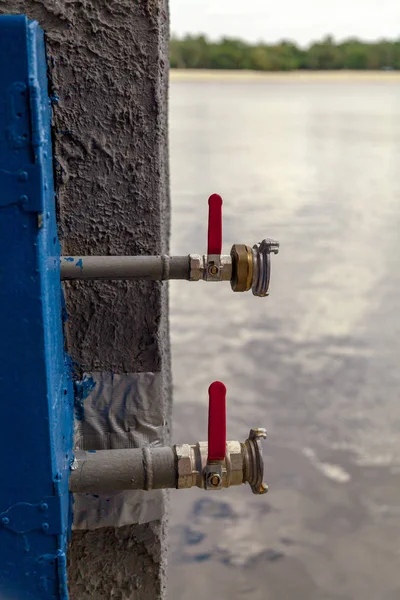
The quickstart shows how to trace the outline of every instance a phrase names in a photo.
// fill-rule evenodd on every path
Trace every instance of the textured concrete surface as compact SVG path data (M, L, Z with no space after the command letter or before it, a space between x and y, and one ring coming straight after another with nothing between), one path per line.
M167 131L168 5L166 0L0 0L0 13L25 14L39 21L46 32L52 83L51 93L57 103L54 108L54 133L59 210L59 231L64 254L152 254L168 252L169 218ZM170 406L170 382L167 285L149 282L79 282L66 285L66 296L69 319L67 325L67 347L79 371L112 370L118 373L160 371L163 375L163 392L158 401L164 403L166 424L165 436L168 441ZM150 524L74 532L69 555L70 592L72 600L149 599L164 597L166 543L164 522Z

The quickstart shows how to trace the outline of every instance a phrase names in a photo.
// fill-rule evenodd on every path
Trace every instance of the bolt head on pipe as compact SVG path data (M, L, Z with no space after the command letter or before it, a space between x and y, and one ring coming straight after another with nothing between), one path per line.
M220 486L221 480L220 476L216 473L210 473L208 477L208 482L211 486L216 487Z
M223 460L215 463L207 463L204 472L204 486L206 490L219 490L223 489L224 485L224 476L226 480L227 470Z

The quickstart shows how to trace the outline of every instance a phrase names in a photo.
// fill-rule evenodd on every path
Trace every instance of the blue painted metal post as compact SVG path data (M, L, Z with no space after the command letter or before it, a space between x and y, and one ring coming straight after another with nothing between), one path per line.
M64 353L61 317L61 296L59 266L59 247L56 225L50 124L51 112L49 101L43 33L36 22L29 21L23 16L2 16L0 20L0 401L1 405L0 436L1 477L0 488L0 596L1 600L67 599L66 568L67 539L70 528L70 503L68 489L68 475L72 449L72 390Z

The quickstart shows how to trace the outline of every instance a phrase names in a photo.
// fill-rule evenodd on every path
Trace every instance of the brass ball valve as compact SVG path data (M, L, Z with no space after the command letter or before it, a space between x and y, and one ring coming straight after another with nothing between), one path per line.
M70 474L69 485L70 491L78 493L97 493L131 489L141 489L145 490L167 488L185 489L195 486L210 491L248 483L254 494L265 494L269 489L263 481L264 469L262 450L260 440L266 437L266 430L262 428L254 428L250 430L249 438L244 442L226 440L226 389L223 383L217 381L209 387L208 441L164 447L145 446L141 448L127 449L101 450L94 452L76 451Z
M61 256L61 276L62 280L79 279L138 279L159 280L182 279L192 281L204 280L214 282L229 281L234 292L252 291L255 296L264 297L268 295L271 268L270 255L279 251L279 242L267 238L252 247L242 244L234 244L229 255L222 255L222 197L214 193L209 199L208 238L207 255L192 254L185 256L170 257L165 255L157 256Z

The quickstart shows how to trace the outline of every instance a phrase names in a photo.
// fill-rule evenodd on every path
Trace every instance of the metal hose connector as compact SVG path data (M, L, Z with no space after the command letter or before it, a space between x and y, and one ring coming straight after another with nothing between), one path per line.
M253 295L260 297L268 296L268 292L269 288L271 267L270 262L270 253L278 254L279 250L279 242L271 239L264 239L262 242L253 246L253 261L254 265L253 270L253 282L252 289Z
M264 464L260 440L266 438L266 430L263 428L252 428L249 433L249 437L242 445L242 449L244 457L243 463L244 467L243 481L249 483L253 493L257 495L264 494L268 491L268 486L263 482L264 470Z

